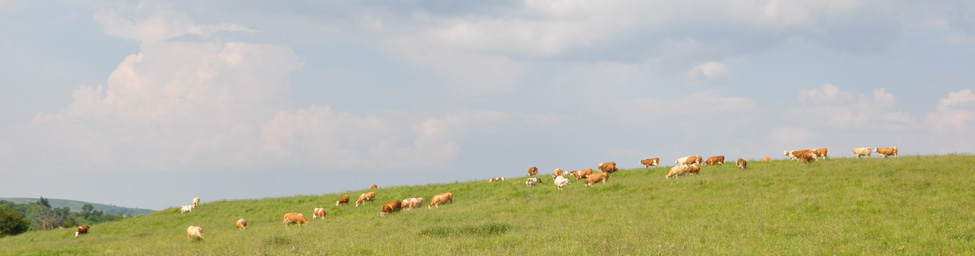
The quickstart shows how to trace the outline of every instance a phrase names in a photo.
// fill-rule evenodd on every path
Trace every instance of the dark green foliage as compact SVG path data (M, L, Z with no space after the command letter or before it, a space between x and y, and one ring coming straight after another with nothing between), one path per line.
M29 225L28 220L25 220L21 214L5 206L0 206L0 237L15 235L28 231Z

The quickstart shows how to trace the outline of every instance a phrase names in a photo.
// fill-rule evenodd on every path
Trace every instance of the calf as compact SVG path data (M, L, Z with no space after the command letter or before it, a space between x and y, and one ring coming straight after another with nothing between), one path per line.
M83 225L79 227L78 228L76 232L76 237L77 237L83 234L87 234L89 229L89 226L87 225Z
M892 147L890 148L875 148L874 152L878 153L884 157L885 158L892 155L896 158L898 153L898 151L897 147Z
M652 158L648 159L644 159L639 162L647 168L648 168L651 166L659 166L659 158Z
M668 179L674 177L683 175L687 174L688 169L688 165L676 165L669 170L669 172L666 177Z
M374 192L371 191L366 193L360 194L359 198L357 199L356 206L357 207L361 204L365 203L363 202L371 201L375 200L375 192Z
M452 193L447 192L449 193L444 193L436 195L432 197L431 202L428 208L437 207L441 204L448 203L452 203Z
M562 190L562 186L563 187L567 185L570 184L569 180L566 178L562 176L559 176L554 179L554 184L559 188L557 189Z
M771 161L770 157L769 156L765 156L762 160L763 162L767 162L766 163Z
M283 223L287 226L289 226L292 224L296 224L300 227L303 224L305 224L309 223L305 217L301 213L293 212L292 213L288 213L284 215L283 219Z
M236 225L236 227L240 230L245 230L247 225L247 223L245 219L241 218L242 219L237 220Z
M319 218L319 217L323 219L323 221L326 216L326 213L324 209L325 208L314 208L313 213L313 219Z
M827 159L827 148L822 148L814 150L813 149L813 153L814 153L817 155L817 160L818 158L818 157L822 157L824 160Z
M538 174L538 168L533 166L534 167L530 167L528 171L529 176L534 176Z
M541 182L541 179L539 178L528 178L526 181L526 185L527 187L531 187Z
M199 239L203 239L202 228L198 226L191 226L187 228L187 233L188 239L198 238Z
M573 171L569 173L571 174L579 180L579 179L588 177L588 176L593 174L593 170L590 168L586 168L588 169Z
M344 195L336 202L336 206L343 205L347 205L350 199L348 195Z
M615 162L607 162L605 163L599 163L597 167L601 172L610 173L612 173L618 171L618 169Z
M588 176L585 182L586 186L593 187L591 186L595 183L600 182L606 183L609 177L609 173L605 172L600 172L602 173L596 173Z
M707 165L720 164L718 165L723 165L724 161L724 156L713 156L711 157L710 157L703 163Z
M871 156L871 152L870 148L865 147L861 147L859 148L855 148L853 149L853 153L855 154L858 159L862 156L872 157Z
M746 161L744 158L739 158L736 162L737 167L741 169L746 169L747 162Z
M396 200L385 203L384 206L383 204L380 214L380 216L384 216L393 212L399 211L400 210L402 206L402 202L397 200Z
M488 180L490 182L499 181L503 181L506 179L503 177L494 177L496 178L492 178Z

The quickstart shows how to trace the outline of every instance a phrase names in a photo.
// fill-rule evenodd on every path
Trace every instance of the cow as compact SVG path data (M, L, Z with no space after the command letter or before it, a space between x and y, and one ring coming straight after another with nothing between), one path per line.
M815 161L819 157L811 150L805 149L807 150L798 150L792 151L789 153L789 157L793 159L795 159L799 161L799 163L806 163L811 161Z
M702 156L686 156L686 157L678 158L676 162L678 164L683 165L687 165L695 163L701 163Z
M533 166L534 167L530 167L528 171L529 176L534 176L538 174L538 168Z
M688 164L695 164L693 163L701 164L703 159L702 156L692 156L688 158Z
M401 204L401 208L404 208L408 210L421 206L423 202L423 198L408 198L403 200Z
M503 177L494 177L496 178L492 178L487 181L489 182L499 181L503 181L506 179Z
M794 159L793 158L791 155L793 151L786 150L785 152L784 150L784 155L790 159Z
M861 156L863 156L871 157L871 148L865 147L861 147L857 148L854 148L852 151L858 160Z
M618 169L615 162L607 162L605 163L599 163L597 167L602 172L608 173L612 173L618 171Z
M562 176L559 176L554 179L554 184L559 188L557 189L562 190L562 186L563 187L567 185L570 184L569 180L566 178Z
M526 185L527 187L531 187L538 183L542 182L540 178L528 178L526 181Z
M713 157L709 157L703 164L708 165L718 164L723 166L724 160L724 156L711 156Z
M343 205L348 205L349 199L350 199L348 195L344 195L336 202L336 206Z
M428 208L437 207L438 209L440 204L448 203L452 203L452 193L447 192L449 193L444 193L436 195L431 198L431 202Z
M78 226L76 233L76 237L78 237L83 234L87 234L90 227L88 226L90 225L83 225L79 227Z
M591 188L594 183L601 182L606 183L609 177L609 173L605 172L600 172L602 173L596 173L588 176L585 182L586 187L587 186Z
M590 168L586 168L588 169L579 170L570 172L570 175L571 174L579 180L579 179L588 177L588 176L593 174L593 170Z
M236 227L240 230L245 230L247 225L247 223L245 219L241 218L242 219L237 220L236 225Z
M737 167L741 169L746 169L747 163L745 159L743 158L739 158L736 162Z
M885 158L892 155L896 158L898 153L898 151L897 147L892 147L890 148L875 148L874 151L875 152L879 154Z
M639 162L647 168L648 168L651 166L659 166L659 158L652 158L648 159L644 159Z
M371 192L364 193L359 196L356 203L356 207L357 207L367 201L374 201L375 199L375 192L369 191Z
M283 220L283 224L284 224L289 227L292 224L296 224L300 227L304 224L305 224L309 223L305 217L301 213L293 212L292 213L288 213L284 215Z
M668 174L666 176L667 179L678 176L682 175L687 174L688 169L688 165L675 165L670 169Z
M319 218L319 217L323 219L324 220L326 216L326 213L324 208L314 208L313 213L313 219Z
M766 163L771 161L771 158L768 156L763 156L765 157L761 160L764 162L766 162Z
M185 205L180 207L180 213L193 212L191 211L195 210L195 205L191 204L189 205Z
M701 168L701 164L699 163L695 163L688 165L687 172L687 174L698 174Z
M192 205L197 206L201 205L200 204L200 199L201 198L197 197L192 200Z
M822 157L825 161L828 157L827 156L827 148L821 148L819 149L813 150L813 154L814 153L817 155L817 160L818 158L818 157Z
M383 204L383 205L381 209L380 216L384 216L394 212L399 211L402 207L402 202L398 200L394 200Z
M187 228L187 233L188 239L198 238L199 239L203 239L202 228L198 226L191 226Z
M375 184L371 185L369 188L370 190L375 189L376 189L379 187Z
M555 170L554 170L552 174L553 178L560 176L565 175L565 173L562 169L558 168Z

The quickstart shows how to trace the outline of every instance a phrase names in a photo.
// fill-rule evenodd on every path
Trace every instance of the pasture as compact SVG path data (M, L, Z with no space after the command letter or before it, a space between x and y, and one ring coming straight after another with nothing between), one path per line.
M789 255L971 254L975 249L975 155L907 156L896 158L838 158L802 165L782 159L766 163L751 158L745 171L737 169L733 161L720 166L704 166L698 175L664 179L670 167L623 169L590 189L571 176L572 184L559 191L552 183L551 171L558 167L567 171L594 167L539 166L542 183L530 188L525 186L525 177L506 177L506 181L488 183L486 179L466 182L378 188L377 200L355 208L354 199L366 189L342 193L248 200L206 201L192 213L180 214L175 207L132 219L92 226L89 234L75 239L73 229L33 232L0 239L0 255L59 255L63 254L106 255L493 255L531 254L538 255L756 254ZM381 218L378 213L383 202L423 196L427 205L432 195L452 191L455 202L433 209L422 208L401 211ZM303 227L282 225L282 214L301 211L311 223ZM205 240L188 240L185 233L189 225L202 226ZM341 194L350 194L353 202L348 206L334 206ZM326 220L310 218L315 207L326 208ZM248 230L238 231L233 224L239 218L247 218ZM635 166L640 159L617 160L620 166ZM512 166L523 171L530 166Z

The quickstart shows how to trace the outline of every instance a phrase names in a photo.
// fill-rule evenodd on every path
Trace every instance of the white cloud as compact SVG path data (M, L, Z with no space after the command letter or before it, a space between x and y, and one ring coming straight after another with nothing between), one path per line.
M122 4L115 8L104 9L95 13L94 18L102 27L104 33L122 38L140 41L160 41L185 35L197 35L205 37L209 37L220 31L254 33L255 30L236 24L223 23L219 24L203 25L195 24L187 15L169 10L167 6L146 2L141 2L135 6L129 6Z
M902 130L914 128L916 116L904 111L893 110L896 97L882 89L875 89L870 96L840 90L836 85L826 84L821 87L808 90L800 90L798 98L799 106L793 109L786 114L791 119L796 121L809 120L813 123L818 122L825 122L832 128L852 128L864 130Z
M972 131L975 127L971 127L972 123L975 122L975 95L970 88L955 92L949 92L948 97L940 100L936 108L935 112L930 113L926 116L926 120L938 131Z
M684 73L684 78L691 82L695 82L712 81L721 80L725 78L731 74L725 65L719 62L712 61L700 64L692 68Z

